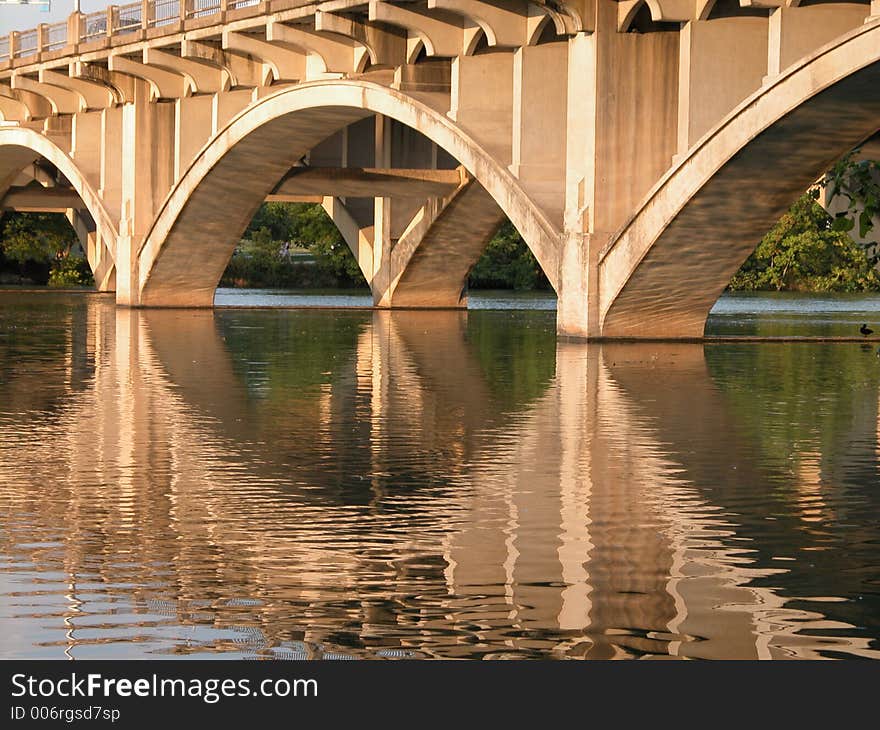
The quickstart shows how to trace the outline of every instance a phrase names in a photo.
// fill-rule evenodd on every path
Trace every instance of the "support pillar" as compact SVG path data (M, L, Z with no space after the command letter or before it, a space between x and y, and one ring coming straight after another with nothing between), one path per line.
M172 184L174 171L174 132L175 108L173 103L149 103L149 87L143 83L137 83L134 103L124 105L122 109L121 136L122 161L120 190L121 194L120 230L116 254L116 282L117 304L127 306L138 306L140 302L140 288L138 258L139 252L159 207Z
M392 242L391 237L392 217L391 213L392 199L378 196L375 200L374 216L373 247L371 260L372 266L372 275L369 279L375 306L390 307L390 293L391 278L390 263ZM375 158L377 165L386 168L391 167L391 120L380 115L376 117L375 138Z
M557 331L563 337L586 338L598 335L598 303L596 253L596 240L590 233L595 202L596 172L596 113L595 92L597 80L597 44L595 36L581 33L569 40L568 56L569 84L567 96L566 165L564 228L560 243L561 249L557 282Z

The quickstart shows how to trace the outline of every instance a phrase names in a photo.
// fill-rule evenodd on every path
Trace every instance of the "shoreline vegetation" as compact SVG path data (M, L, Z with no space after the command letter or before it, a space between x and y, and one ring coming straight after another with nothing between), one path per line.
M880 243L868 239L880 214L880 161L855 160L852 154L840 161L821 184L806 192L769 231L730 282L727 291L880 292ZM220 282L221 287L283 289L369 289L353 255L334 224L319 204L291 203L266 203L260 208L234 252ZM73 230L64 214L24 213L7 211L0 216L0 285L44 286L66 288L93 286L92 276ZM550 291L549 281L515 228L508 221L499 230L469 274L468 284L471 289ZM822 188L828 188L828 198L844 200L845 208L832 217L818 202Z

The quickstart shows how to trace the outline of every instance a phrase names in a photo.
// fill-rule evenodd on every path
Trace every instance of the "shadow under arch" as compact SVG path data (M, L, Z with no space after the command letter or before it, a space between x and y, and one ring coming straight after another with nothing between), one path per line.
M873 20L822 48L757 90L701 139L650 191L635 213L600 254L599 275L599 317L602 337L639 337L701 338L709 311L734 274L764 235L799 195L817 180L838 159L876 132L880 123L880 20Z
M79 169L73 159L48 137L30 128L14 126L10 127L0 127L0 181L18 172L39 157L46 159L68 180L94 221L96 228L96 245L85 252L99 290L112 289L112 280L115 275L115 245L117 229L102 200Z
M252 104L212 138L169 194L137 254L138 298L133 304L144 306L212 306L215 289L237 241L261 203L286 172L317 143L354 122L379 113L421 133L456 159L488 192L524 238L555 288L557 279L557 243L560 233L527 195L509 170L437 109L393 89L362 80L316 81L277 91Z

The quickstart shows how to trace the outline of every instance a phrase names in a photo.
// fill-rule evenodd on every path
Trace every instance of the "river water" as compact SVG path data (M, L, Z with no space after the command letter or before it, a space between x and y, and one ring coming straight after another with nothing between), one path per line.
M875 344L826 342L587 345L556 341L552 299L474 296L469 313L241 309L238 305L292 303L265 293L218 292L216 312L117 310L107 295L0 292L0 657L89 658L249 657L254 658L815 658L880 657L880 416L880 361ZM722 299L711 317L710 333L852 335L862 321L880 323L880 298L737 297Z

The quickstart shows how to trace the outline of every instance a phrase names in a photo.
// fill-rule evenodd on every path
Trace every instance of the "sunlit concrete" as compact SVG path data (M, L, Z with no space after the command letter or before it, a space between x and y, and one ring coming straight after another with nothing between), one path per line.
M9 129L41 137L66 159L64 174L96 222L104 262L112 260L120 306L207 307L230 254L261 201L321 202L356 256L378 307L462 307L468 272L499 221L512 220L558 294L558 332L572 337L701 337L706 315L727 281L779 214L837 159L880 128L877 76L880 18L878 0L806 3L740 0L518 0L508 3L469 0L313 2L282 0L231 10L223 6L159 26L152 22L154 0L146 0L122 28L115 14L71 15L69 22L0 40L0 159L2 194L16 165L34 161L13 151Z

